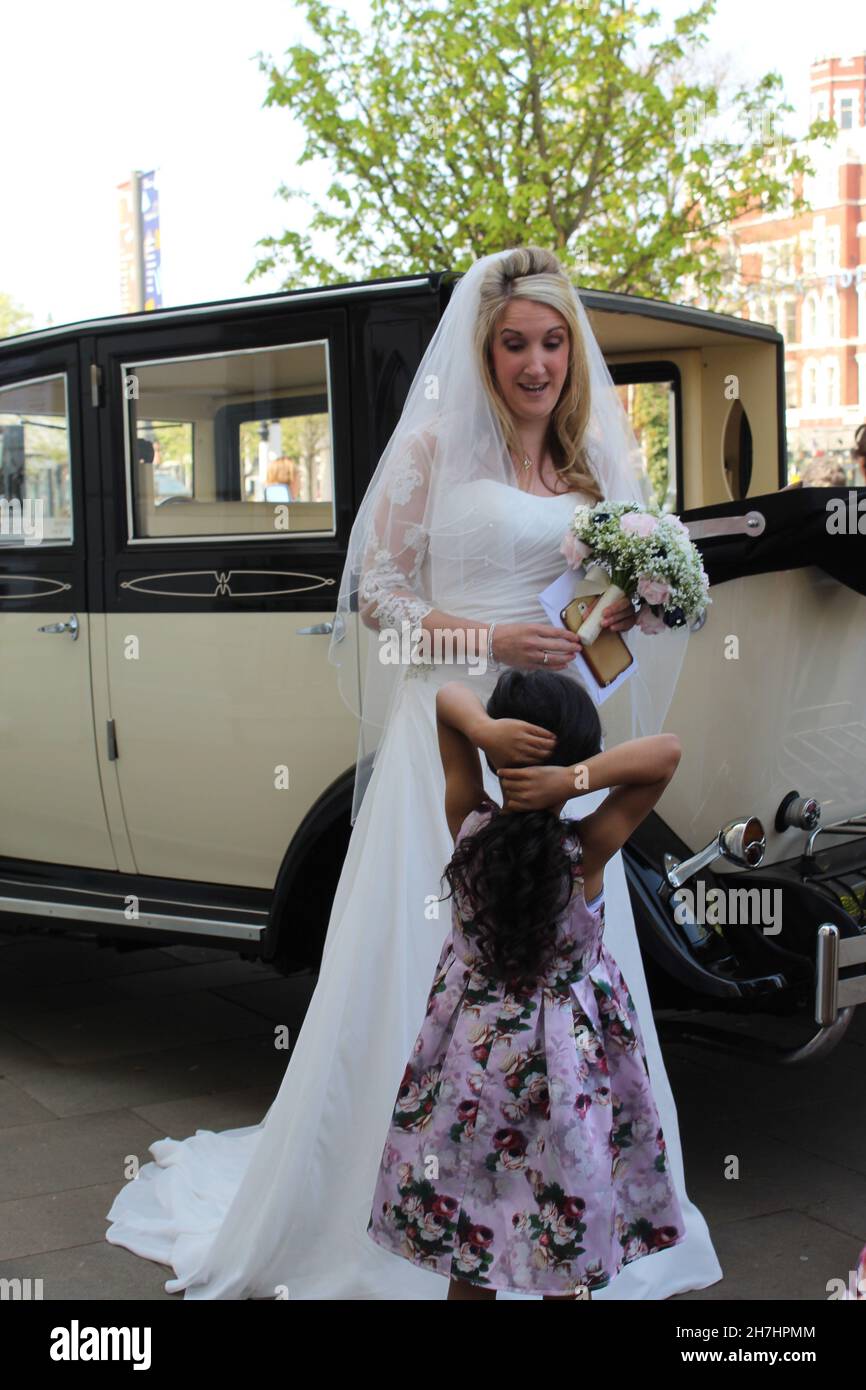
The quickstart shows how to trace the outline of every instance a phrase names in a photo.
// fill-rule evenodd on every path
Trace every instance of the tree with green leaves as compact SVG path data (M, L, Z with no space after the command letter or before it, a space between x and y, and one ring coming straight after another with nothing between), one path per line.
M660 14L619 0L450 0L440 7L403 0L372 0L372 25L363 33L321 0L305 0L306 14L319 48L296 44L287 50L285 68L257 54L270 83L264 105L285 107L304 127L307 137L299 164L324 157L333 169L326 207L315 203L308 233L291 228L257 242L263 250L247 281L279 268L284 288L440 268L464 269L475 257L506 246L537 243L553 249L584 285L670 299L695 277L710 296L727 277L719 233L749 209L801 211L807 205L791 193L795 175L812 171L807 157L780 124L791 107L780 99L781 77L769 72L751 87L739 87L722 110L717 83L692 75L716 0L705 0L673 22L671 34L656 34ZM318 232L333 237L345 266L335 266L314 249ZM813 122L806 139L832 133L832 122ZM307 197L303 190L282 185L278 194L287 200Z
M5 292L0 292L0 339L31 331L33 327L33 316L14 300L12 296Z

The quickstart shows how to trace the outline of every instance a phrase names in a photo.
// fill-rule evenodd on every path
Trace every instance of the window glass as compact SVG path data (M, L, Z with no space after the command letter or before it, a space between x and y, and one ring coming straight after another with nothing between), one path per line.
M124 394L127 404L127 442L131 535L135 538L235 537L334 534L334 490L326 343L321 341L230 353L125 364Z
M672 379L646 380L626 380L630 370L638 373L639 367L630 369L619 366L611 369L619 396L628 415L641 449L647 479L648 501L657 502L664 511L675 511L677 507L676 484L676 425L675 402L676 382Z
M69 432L65 373L55 376L22 382L0 388L0 546L40 543L69 543L73 537Z
M143 419L138 422L137 449L138 458L152 463L155 500L160 501L169 496L182 496L190 499L194 496L193 465L194 421L160 421Z

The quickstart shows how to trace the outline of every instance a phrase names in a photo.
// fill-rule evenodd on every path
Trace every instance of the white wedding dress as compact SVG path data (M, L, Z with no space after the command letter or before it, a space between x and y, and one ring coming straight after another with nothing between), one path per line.
M192 1299L445 1299L449 1282L383 1250L365 1234L385 1135L404 1067L420 1028L434 970L450 920L450 898L431 909L431 900L446 890L439 877L454 848L444 816L444 787L435 722L435 689L442 682L459 677L486 700L499 673L471 673L465 666L404 667L396 701L353 832L334 900L319 979L276 1098L260 1125L216 1133L202 1130L182 1141L166 1138L150 1146L154 1158L120 1191L109 1212L108 1240L175 1269L165 1289ZM650 1076L687 1229L685 1242L630 1264L593 1299L657 1299L713 1284L723 1276L704 1219L686 1196L676 1110L659 1049L620 854L605 869L606 941L630 986L645 1040ZM464 567L461 593L435 592L437 608L487 619L547 622L537 595L566 568L559 549L576 497L537 496L489 479L464 485L485 490L479 500L492 523L512 528L518 562L513 580L491 575L481 549L470 585ZM603 791L567 802L563 815L585 816L606 795ZM482 761L487 792L501 801L499 785Z

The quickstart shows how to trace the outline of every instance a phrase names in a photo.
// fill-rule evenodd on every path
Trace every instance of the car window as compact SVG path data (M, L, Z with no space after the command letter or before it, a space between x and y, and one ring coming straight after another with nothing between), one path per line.
M0 388L0 545L9 546L39 543L69 543L73 537L71 486L70 441L65 373L29 380Z
M126 407L126 461L130 537L138 540L208 536L237 538L335 534L333 458L327 341L123 364Z
M679 372L663 363L614 364L611 374L638 441L647 479L646 500L658 503L664 512L679 510L680 500L677 496L677 459L681 444L678 434L680 383Z

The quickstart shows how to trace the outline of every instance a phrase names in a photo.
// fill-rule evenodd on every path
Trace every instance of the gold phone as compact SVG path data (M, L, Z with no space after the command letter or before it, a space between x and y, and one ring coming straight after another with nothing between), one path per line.
M582 646L581 654L599 687L604 689L633 664L633 656L620 634L604 628L591 646ZM601 595L578 595L560 613L561 620L570 631L577 632L581 625L593 610Z

